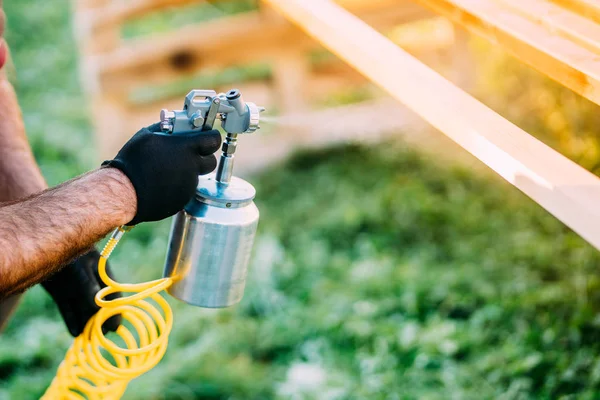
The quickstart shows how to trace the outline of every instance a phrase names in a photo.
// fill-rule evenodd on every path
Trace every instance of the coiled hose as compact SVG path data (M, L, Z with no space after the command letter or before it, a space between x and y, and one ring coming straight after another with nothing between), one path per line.
M98 264L98 271L102 281L108 286L98 292L95 299L100 309L88 322L82 334L76 338L59 367L56 376L42 398L55 400L60 399L84 399L95 400L120 399L130 381L148 371L158 364L166 350L173 321L172 311L168 302L158 293L172 285L172 279L165 278L138 284L121 284L111 279L106 272L106 262L121 238L129 229L124 226L115 230L102 252ZM125 345L121 346L103 334L102 326L109 318L120 313L123 322L115 332ZM116 292L122 292L123 297L111 300L105 300L106 296ZM149 303L150 298L155 304Z

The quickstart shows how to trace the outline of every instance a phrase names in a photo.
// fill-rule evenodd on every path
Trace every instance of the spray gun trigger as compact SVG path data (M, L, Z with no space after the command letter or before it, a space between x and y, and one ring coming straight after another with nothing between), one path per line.
M202 130L209 130L213 129L214 123L216 118L219 111L221 101L220 97L213 97L206 117L204 121L204 126L203 124Z

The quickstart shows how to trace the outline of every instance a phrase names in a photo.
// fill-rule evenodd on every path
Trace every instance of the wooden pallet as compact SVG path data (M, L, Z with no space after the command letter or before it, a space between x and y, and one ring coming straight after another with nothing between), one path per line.
M591 244L600 250L600 179L514 125L457 87L374 30L362 21L331 2L315 0L265 0L309 35L322 43L338 56L450 138L575 231ZM452 3L454 11L441 11L471 27L479 27L483 33L493 32L496 38L509 37L509 33L505 26L500 27L500 21L515 21L514 30L526 23L522 13L530 12L527 22L537 18L535 25L526 25L529 29L514 33L513 40L498 42L514 52L524 48L535 52L540 56L529 59L531 64L568 86L573 83L572 76L585 77L586 84L577 86L587 98L595 99L595 84L593 79L600 71L600 58L586 51L583 45L553 30L540 34L553 19L542 11L553 10L553 15L565 24L565 15L571 17L578 16L579 26L569 25L573 30L583 27L595 32L597 26L593 18L565 9L557 9L554 3L547 1L529 1L511 2L512 8L505 8L509 0L426 0L433 5ZM592 46L599 36L582 36L578 40ZM525 6L539 6L537 14L524 10ZM545 69L550 61L562 74ZM481 19L487 10L485 23L473 18L476 11ZM582 5L593 3L583 1L570 1ZM569 66L569 70L560 70L560 65ZM559 31L559 24L555 21L552 26Z
M470 31L500 45L524 62L565 86L594 102L600 105L600 1L594 0L415 0L436 12L446 16Z
M317 70L309 63L309 53L322 46L265 4L257 10L180 28L162 35L125 40L121 36L121 28L128 22L165 8L186 6L200 1L188 0L77 0L75 13L75 33L78 39L81 56L82 82L90 100L100 157L110 157L139 126L140 115L146 116L143 121L156 120L158 111L167 105L174 105L169 99L149 104L136 104L129 100L132 92L149 86L162 85L200 73L251 63L267 62L271 67L272 77L262 83L271 94L265 97L272 100L282 114L309 110L316 83L326 83L322 87L349 85L365 81L361 75L347 68L341 73L339 67ZM386 30L396 25L432 16L428 10L408 0L339 0L339 4L379 29ZM177 96L176 108L180 108L184 92ZM155 117L147 117L151 108Z

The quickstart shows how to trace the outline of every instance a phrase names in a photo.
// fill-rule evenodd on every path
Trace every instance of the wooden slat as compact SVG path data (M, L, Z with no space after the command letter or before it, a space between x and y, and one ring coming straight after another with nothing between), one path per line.
M330 1L322 0L263 0L271 5L321 43L456 142L530 197L600 250L600 179L566 158L505 119L460 89L391 42L365 23Z
M299 51L293 48L282 48L272 66L272 81L274 92L279 99L278 108L282 113L299 112L306 111L309 107L309 99L307 95L307 83L311 78L311 67L309 58L307 52Z
M507 5L531 20L544 25L550 32L555 32L600 55L600 25L596 23L592 20L567 9L561 7L546 0L496 0Z
M179 7L195 3L206 3L208 0L132 0L126 1L118 0L114 0L105 6L92 23L92 29L101 29L104 25L119 24L127 21L167 7ZM371 9L382 8L389 8L390 2L386 0L343 0L344 6L353 9L360 9L368 2Z
M600 61L598 54L576 43L517 13L506 5L490 0L415 0L420 3L464 26L468 30L502 46L518 58L560 83L596 103L600 105Z
M155 38L135 40L98 59L100 80L103 90L112 91L127 91L143 85L164 83L180 77L184 74L192 74L202 69L221 68L246 62L256 62L276 57L280 49L293 45L297 50L312 48L317 44L299 30L278 16L260 12L249 12L243 14L219 19L194 26L188 26ZM404 1L399 4L394 0L375 0L369 1L343 0L342 4L348 1L352 11L358 13L371 23L383 26L412 20L430 15L426 10L410 1ZM192 56L190 63L184 70L176 68L171 61L176 54L188 54Z
M579 14L600 23L600 2L597 0L550 0L555 3L570 9Z
M117 151L124 143L124 136L121 131L122 127L127 126L129 118L128 116L134 114L133 110L129 109L126 99L106 93L101 93L90 97L90 110L96 134L96 147L99 153L104 157L114 157ZM127 135L131 135L131 130Z
M157 10L168 7L184 6L190 4L203 2L203 0L134 0L124 1L120 0L118 1L113 1L105 6L102 11L97 13L92 23L92 30L97 31L103 29L104 27L123 23L129 20L137 18Z
M89 9L103 7L107 5L112 1L110 0L75 0L75 3L76 7L83 8L87 8Z
M149 84L158 84L168 82L187 73L191 73L200 68L210 68L220 64L241 63L250 61L255 55L261 56L265 52L273 51L281 45L299 35L290 30L285 22L277 19L265 19L260 12L251 12L203 23L199 25L189 26L153 38L133 40L113 52L98 59L100 80L103 91L125 91ZM189 66L180 69L171 61L179 54L186 54L191 57Z

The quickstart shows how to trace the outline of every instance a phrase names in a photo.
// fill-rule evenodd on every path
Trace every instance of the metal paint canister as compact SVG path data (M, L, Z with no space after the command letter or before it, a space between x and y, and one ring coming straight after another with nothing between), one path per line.
M233 176L228 183L219 182L214 174L207 177L200 177L195 198L180 212L174 217L164 271L164 276L173 278L174 282L168 291L172 296L192 305L211 308L227 307L240 301L243 296L248 266L259 218L259 212L253 201L256 192L252 184Z

